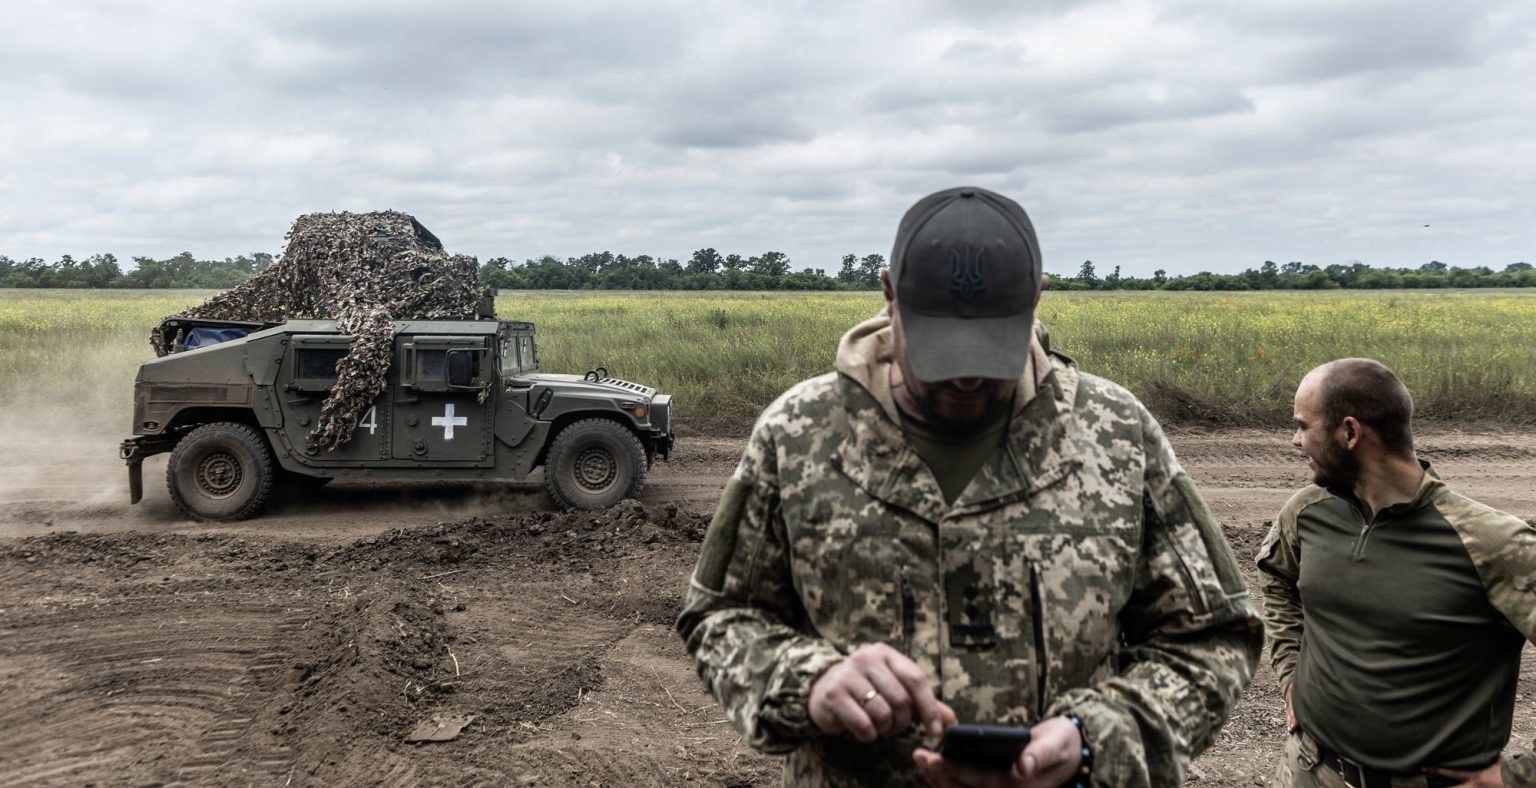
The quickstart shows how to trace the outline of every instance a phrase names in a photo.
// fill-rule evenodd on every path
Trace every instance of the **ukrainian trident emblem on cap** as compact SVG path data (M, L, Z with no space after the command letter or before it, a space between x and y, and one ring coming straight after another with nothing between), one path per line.
M979 294L986 291L983 276L983 265L985 258L985 248L977 249L967 242L964 246L951 249L951 273L949 291L964 302L970 302Z

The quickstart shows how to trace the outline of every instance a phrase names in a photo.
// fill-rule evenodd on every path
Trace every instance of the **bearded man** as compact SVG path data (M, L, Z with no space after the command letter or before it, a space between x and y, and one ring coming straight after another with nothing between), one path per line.
M1536 786L1536 755L1501 755L1510 735L1521 649L1536 632L1536 527L1453 492L1415 452L1411 423L1413 404L1408 390L1389 368L1371 359L1342 359L1316 368L1303 379L1295 395L1293 444L1309 458L1315 482L1288 500L1260 550L1258 561L1273 668L1286 700L1288 739L1275 782L1279 786Z
M884 284L886 312L849 330L839 346L835 372L793 386L761 415L710 526L678 626L704 680L750 746L787 756L784 779L791 785L1082 785L1165 786L1181 784L1188 759L1209 746L1257 662L1261 627L1223 533L1180 466L1157 422L1129 392L1046 350L1035 329L1034 310L1044 283L1034 228L1016 202L981 188L956 188L929 195L902 218ZM955 721L1028 727L1032 741L1005 769L981 770L929 750Z

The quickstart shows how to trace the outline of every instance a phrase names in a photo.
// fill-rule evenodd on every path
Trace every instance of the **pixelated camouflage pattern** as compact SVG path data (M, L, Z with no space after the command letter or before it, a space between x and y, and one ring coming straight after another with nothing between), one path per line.
M1457 532L1486 591L1490 603L1530 642L1536 642L1536 526L1452 491L1431 469L1427 469L1416 499L1425 497ZM1296 584L1300 575L1297 515L1309 506L1333 495L1328 490L1313 484L1297 492L1288 500L1259 550L1257 563L1264 604L1264 618L1271 649L1271 665L1283 692L1290 687L1295 674L1304 624L1304 613ZM1504 756L1503 777L1505 785L1536 788L1536 741L1524 751ZM1309 783L1276 783L1280 785Z
M445 253L440 241L410 215L393 211L365 213L315 213L298 217L287 236L287 246L280 259L242 284L178 316L182 317L274 323L292 319L336 319L339 330L354 337L348 354L337 363L337 383L324 402L315 428L307 437L311 448L335 449L349 441L358 418L385 388L390 360L392 320L473 318L483 294L477 279L476 258ZM162 354L166 345L158 325L151 334L151 344Z
M945 505L935 478L904 438L889 394L890 332L884 316L851 330L839 351L837 372L796 385L763 413L716 513L678 625L701 675L750 745L767 752L786 753L785 782L796 785L922 785L909 756L918 740L908 736L867 745L817 733L806 710L808 686L828 665L863 643L886 642L914 659L963 721L1025 725L1066 712L1081 715L1095 752L1095 783L1106 785L1176 785L1189 759L1209 745L1257 662L1262 630L1221 530L1192 487L1156 423L1130 393L1037 348L1038 396L1018 399L1007 441L951 506Z

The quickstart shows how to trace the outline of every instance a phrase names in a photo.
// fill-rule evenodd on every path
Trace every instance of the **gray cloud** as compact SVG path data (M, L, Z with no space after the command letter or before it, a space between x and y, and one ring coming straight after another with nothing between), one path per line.
M206 258L279 248L290 221L303 211L395 208L415 213L456 252L516 258L604 249L682 258L703 245L746 254L780 248L800 266L831 268L843 252L885 251L902 210L925 192L966 181L1015 195L1034 215L1049 269L1070 273L1084 258L1129 272L1233 270L1268 259L1416 264L1432 258L1468 265L1533 260L1536 101L1524 84L1536 60L1536 12L1513 0L1484 4L1262 0L1238 4L1109 0L1101 2L681 3L366 2L205 3L182 0L131 8L100 0L38 7L35 19L0 32L0 255L53 257L102 251L162 256L186 249Z

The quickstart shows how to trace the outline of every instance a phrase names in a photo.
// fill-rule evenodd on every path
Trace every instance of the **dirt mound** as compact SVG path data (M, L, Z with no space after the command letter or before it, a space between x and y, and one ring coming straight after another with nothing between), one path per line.
M477 517L415 529L399 529L338 546L229 535L58 534L0 543L0 684L18 700L0 718L25 732L9 744L8 766L25 780L66 785L111 772L137 783L253 784L290 781L331 784L503 783L520 774L539 784L674 784L687 775L749 785L772 768L720 733L717 708L701 695L670 630L708 519L674 506L627 503L606 511ZM623 708L643 693L664 693L682 756L652 753L655 737L611 739L659 716L660 708ZM475 718L452 744L408 745L403 737L419 723L438 714ZM120 705L158 711L155 726L121 726ZM570 754L587 749L593 760L611 760L616 748L634 757L600 765ZM39 708L62 709L63 716L39 725L30 715Z
M337 578L373 571L374 586L347 590L360 598L330 611L320 629L326 632L299 655L285 692L294 699L284 706L283 736L309 743L296 771L327 783L387 766L386 773L405 781L421 780L423 762L465 781L509 768L505 757L449 757L443 763L399 738L419 722L436 714L475 717L460 741L519 743L534 740L552 719L566 715L609 683L602 653L642 622L668 628L681 603L681 585L665 591L640 581L655 560L671 566L689 560L708 522L700 515L630 502L605 512L479 517L422 529L394 531L331 551L318 558L316 568ZM527 764L543 775L538 757Z
M80 564L115 570L141 569L145 571L211 563L242 569L288 570L287 559L298 565L314 563L324 552L313 546L273 543L266 540L220 535L192 535L170 534L150 536L135 533L81 534L66 532L0 543L0 559L12 558L41 567Z
M392 530L374 538L364 539L322 556L320 565L378 568L409 562L426 567L453 566L475 558L512 556L566 569L604 557L619 557L643 552L655 545L675 545L701 542L709 520L698 513L685 512L672 504L656 507L625 500L611 509L595 512L545 512L489 517L474 517L429 528Z

